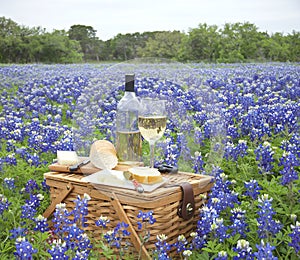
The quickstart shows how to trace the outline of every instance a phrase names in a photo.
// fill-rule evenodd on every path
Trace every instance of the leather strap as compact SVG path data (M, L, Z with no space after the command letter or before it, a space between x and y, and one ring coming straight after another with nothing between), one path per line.
M187 220L193 217L194 215L195 209L195 205L193 188L191 184L187 182L184 182L179 184L182 190L182 200L178 208L178 216L184 219L185 220Z

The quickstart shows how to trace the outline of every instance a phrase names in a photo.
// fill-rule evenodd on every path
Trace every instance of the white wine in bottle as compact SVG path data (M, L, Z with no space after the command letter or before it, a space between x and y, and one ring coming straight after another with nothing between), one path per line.
M138 127L138 114L140 107L140 103L134 92L134 75L132 74L130 75L125 75L125 94L119 102L117 107L116 124L116 147L118 159L120 163L127 164L135 164L141 162L142 154L142 143L141 134Z

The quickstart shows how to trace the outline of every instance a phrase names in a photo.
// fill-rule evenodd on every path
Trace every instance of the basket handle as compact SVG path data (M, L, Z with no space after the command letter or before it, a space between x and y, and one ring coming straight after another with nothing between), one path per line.
M55 209L57 204L61 203L69 194L72 190L73 189L73 185L69 182L65 187L65 188L51 203L48 207L43 214L44 217L48 219L49 216L53 213Z
M128 224L129 226L128 228L130 232L130 238L137 252L139 252L141 247L142 257L142 259L151 259L150 255L149 255L147 250L143 244L141 242L137 234L123 208L117 196L113 191L112 193L113 197L111 197L111 203L116 211L117 214L120 220Z

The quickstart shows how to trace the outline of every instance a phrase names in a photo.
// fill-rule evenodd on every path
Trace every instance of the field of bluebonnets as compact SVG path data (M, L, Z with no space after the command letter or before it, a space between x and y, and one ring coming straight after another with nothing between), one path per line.
M300 128L300 64L280 63L246 64L215 65L191 64L187 74L164 69L164 76L177 80L180 84L161 79L156 70L147 72L153 77L142 77L143 73L137 72L137 95L160 95L177 105L171 109L182 116L169 118L167 130L157 149L157 161L172 164L178 164L180 169L213 176L215 183L205 206L199 211L200 219L192 237L179 236L176 244L169 244L166 234L157 235L156 251L151 252L154 259L170 259L169 250L175 246L178 259L299 259L300 255ZM76 104L87 104L88 89L98 86L99 93L93 93L93 101L99 107L84 120L87 125L91 116L99 137L112 140L116 106L123 93L121 84L114 84L116 75L108 76L112 72L117 73L117 69L108 70L110 64L95 65L83 64L78 65L1 65L0 70L0 150L0 259L98 259L102 257L113 259L138 257L127 252L124 242L128 241L127 223L120 223L112 230L106 229L110 216L100 216L97 225L103 232L102 241L95 241L83 229L88 211L89 196L77 197L74 210L68 211L63 204L58 205L52 218L48 220L41 215L50 203L48 188L42 174L48 171L48 166L56 156L56 150L73 150L72 117L85 108ZM145 228L155 222L155 212L140 212L137 224L143 234L147 234ZM147 236L141 236L142 242L147 243ZM213 93L214 98L209 97L208 92ZM120 75L120 83L125 75Z

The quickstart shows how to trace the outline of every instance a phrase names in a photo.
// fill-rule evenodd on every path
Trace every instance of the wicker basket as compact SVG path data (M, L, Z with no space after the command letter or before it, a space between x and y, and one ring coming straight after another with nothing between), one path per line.
M74 201L78 195L88 194L91 198L89 202L88 226L86 230L91 232L95 238L101 237L101 229L95 225L95 221L101 216L106 216L111 220L107 230L114 228L118 222L123 221L130 225L128 230L131 234L130 237L132 245L132 250L138 252L142 247L142 259L149 259L151 250L155 249L156 236L160 234L167 234L169 244L176 242L179 235L184 235L187 239L195 229L199 218L199 209L204 202L199 194L207 194L212 186L211 177L197 174L185 173L181 173L165 176L170 179L168 184L150 193L138 193L134 190L130 190L105 186L97 186L80 180L84 175L66 173L50 172L44 174L47 183L50 187L51 195L51 204L44 214L45 217L49 217L55 209L55 205L61 202L66 203L68 209L73 209L74 205ZM188 182L192 185L193 189L196 209L193 217L189 220L185 220L179 217L177 212L182 196L182 191L180 187L174 185L182 182ZM148 225L150 233L150 238L148 242L142 246L138 236L139 232L137 224L139 220L137 216L140 210L146 212L153 209L153 215L156 221L153 225Z

